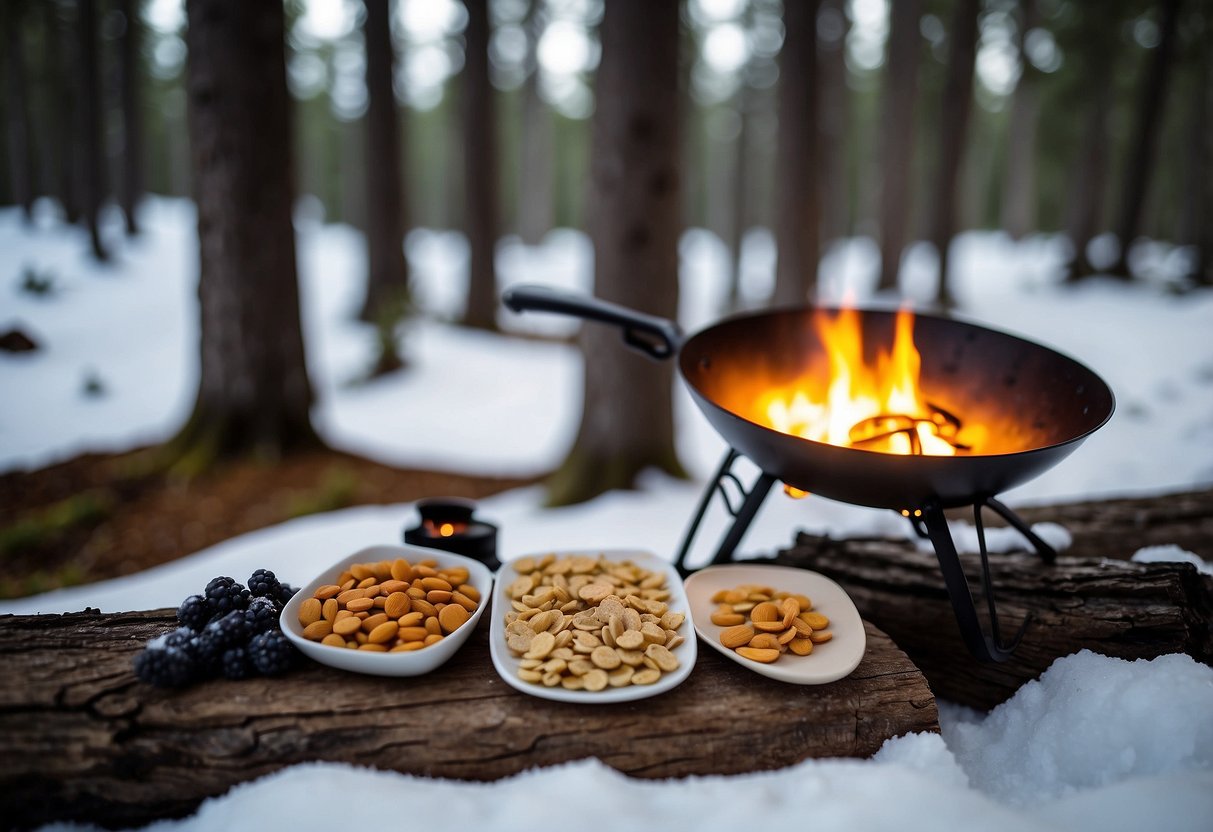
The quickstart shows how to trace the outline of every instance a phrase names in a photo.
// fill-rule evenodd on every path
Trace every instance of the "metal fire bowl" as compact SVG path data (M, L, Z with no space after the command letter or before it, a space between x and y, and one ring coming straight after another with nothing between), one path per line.
M921 357L920 389L925 399L960 417L966 425L979 422L988 428L988 439L973 453L954 456L903 456L825 444L778 432L757 422L753 390L786 385L810 372L827 373L827 354L814 329L812 307L733 316L700 332L681 345L679 367L698 406L723 439L767 473L797 488L839 501L894 510L911 509L933 502L945 508L973 504L1030 480L1064 459L1112 416L1115 401L1109 386L1094 372L1073 359L1036 343L972 324L916 313L913 339ZM866 356L873 360L878 352L891 350L896 312L859 310Z

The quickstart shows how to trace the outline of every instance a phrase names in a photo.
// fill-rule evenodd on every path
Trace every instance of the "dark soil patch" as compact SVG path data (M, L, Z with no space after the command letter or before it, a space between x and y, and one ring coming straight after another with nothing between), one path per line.
M252 462L223 463L207 473L185 481L158 471L149 474L148 450L115 455L85 455L37 471L0 473L0 597L18 597L72 584L86 583L132 573L185 556L223 540L302 515L357 505L407 502L430 496L458 496L476 499L537 481L532 479L491 478L422 470L398 469L341 452L325 450L303 454L271 464Z

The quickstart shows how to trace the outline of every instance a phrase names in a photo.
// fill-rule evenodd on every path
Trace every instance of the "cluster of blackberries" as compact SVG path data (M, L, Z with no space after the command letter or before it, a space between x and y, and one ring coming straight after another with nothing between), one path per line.
M270 676L286 672L294 663L297 651L278 626L281 609L297 590L279 581L271 570L257 569L250 578L247 587L226 576L216 577L208 583L203 593L187 597L176 611L181 627L150 641L134 660L135 674L143 681L162 687L179 687L221 675L230 679L243 679L257 674Z

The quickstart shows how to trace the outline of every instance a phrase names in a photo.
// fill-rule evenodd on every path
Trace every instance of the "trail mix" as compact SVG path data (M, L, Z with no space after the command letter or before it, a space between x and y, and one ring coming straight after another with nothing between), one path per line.
M673 651L686 640L678 631L686 620L683 613L670 611L666 572L649 571L629 561L612 561L605 557L571 556L559 558L551 554L538 558L523 558L512 564L519 576L505 590L512 607L505 615L506 647L521 660L518 675L524 681L549 687L596 692L631 685L650 685L681 666Z
M481 594L470 582L467 567L439 567L433 559L412 564L403 558L392 561L353 564L332 584L321 586L300 605L298 619L306 638L328 646L375 652L405 652L419 650L437 643L466 623L479 606Z
M814 645L829 642L833 634L828 629L830 622L827 616L813 611L810 599L802 594L782 592L766 586L748 584L716 592L710 600L719 605L711 616L712 623L723 628L719 637L721 644L748 659L763 663L773 663L788 652L798 656L807 656L812 653Z

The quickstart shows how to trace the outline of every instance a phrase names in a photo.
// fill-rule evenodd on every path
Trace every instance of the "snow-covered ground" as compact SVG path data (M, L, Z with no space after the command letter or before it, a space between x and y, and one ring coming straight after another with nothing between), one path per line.
M1178 655L1133 664L1086 652L1064 659L989 716L943 705L944 735L894 739L870 761L819 761L765 774L652 783L629 780L592 761L528 773L490 786L443 782L330 765L299 766L234 790L175 826L203 829L262 827L268 821L310 829L370 819L408 805L410 824L445 821L475 828L518 829L534 826L538 794L580 806L589 795L618 811L601 826L733 829L740 825L794 823L829 829L1139 829L1144 825L1190 830L1213 828L1213 670ZM22 227L14 210L0 210L0 332L18 326L43 346L32 354L0 353L0 471L38 467L87 450L121 450L168 437L186 416L196 381L196 245L192 207L186 202L149 199L141 239L125 242L110 222L116 262L102 268L89 261L82 232L60 226L45 204L33 229ZM367 384L355 383L370 361L374 333L352 321L364 256L361 236L346 227L321 225L301 211L298 224L304 318L310 366L319 397L314 419L330 444L393 463L486 473L534 474L557 465L576 431L581 383L578 355L568 346L464 331L441 322L457 315L466 265L466 244L450 232L416 231L407 242L419 299L430 316L404 335L411 370ZM1119 403L1113 420L1055 469L1003 497L1013 505L1056 499L1151 493L1213 482L1213 294L1168 292L1180 253L1157 245L1145 253L1151 280L1131 285L1098 279L1072 289L1058 283L1065 243L1047 236L1014 243L998 233L969 233L958 239L954 259L963 317L1036 340L1080 359L1110 383ZM172 606L219 573L242 577L263 566L296 583L361 546L397 541L416 513L403 505L359 508L303 518L243 536L140 575L0 604L0 613ZM583 506L544 510L539 488L521 489L482 501L480 514L500 524L502 556L557 549L638 547L671 557L703 484L725 446L678 388L679 450L696 483L649 476L638 491L611 493ZM796 502L777 494L767 501L742 547L754 552L786 545L799 527L840 534L905 532L896 515L814 499ZM554 231L539 248L503 240L497 256L502 283L539 282L589 290L591 246L578 232ZM680 323L692 332L722 315L726 253L713 234L690 230L682 242ZM870 240L852 240L833 247L822 266L822 298L873 300L870 289L876 252ZM770 288L774 257L769 235L755 231L746 239L743 296L756 305ZM911 298L929 296L931 253L921 246L907 253L904 287ZM501 313L506 327L568 333L569 321ZM37 297L17 289L25 267L53 277L54 293ZM717 509L701 533L702 553L724 526ZM1188 558L1188 553L1163 550L1142 556ZM85 395L89 378L100 382L103 395Z

